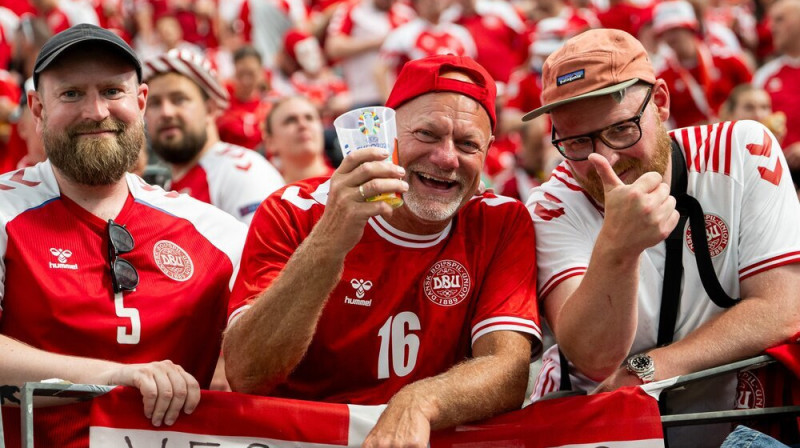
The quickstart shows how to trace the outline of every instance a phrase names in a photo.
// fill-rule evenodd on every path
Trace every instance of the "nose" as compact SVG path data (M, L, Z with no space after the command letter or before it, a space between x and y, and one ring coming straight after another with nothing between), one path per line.
M453 140L449 138L445 138L435 148L430 158L432 163L434 163L440 169L448 171L454 170L458 168L459 164L457 149Z
M311 122L311 119L307 118L302 118L297 121L299 129L303 130L309 127Z
M102 96L99 92L94 92L86 95L86 99L83 106L82 111L83 117L94 121L99 122L109 117L109 107L108 100Z
M156 103L158 104L148 105L148 110L151 109L156 113L159 118L170 117L174 117L176 109L174 105L171 101L167 100L163 100Z
M609 147L599 137L593 136L592 141L594 149L594 152L602 156L608 160L609 164L613 167L616 162L618 161L620 156L619 151Z

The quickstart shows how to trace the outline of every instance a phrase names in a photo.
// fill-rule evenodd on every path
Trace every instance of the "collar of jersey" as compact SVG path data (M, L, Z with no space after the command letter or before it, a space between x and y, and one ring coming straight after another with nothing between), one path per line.
M418 235L404 232L393 227L384 219L380 216L376 216L369 219L368 223L380 237L391 243L402 247L415 248L426 248L435 246L448 236L452 227L452 219L448 224L445 229L438 233L429 235Z

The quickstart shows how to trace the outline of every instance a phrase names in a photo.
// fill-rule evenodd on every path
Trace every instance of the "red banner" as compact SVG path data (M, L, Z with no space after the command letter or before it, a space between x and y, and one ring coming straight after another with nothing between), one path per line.
M200 405L192 415L182 415L173 426L156 428L143 416L141 398L136 390L121 387L93 400L91 418L90 447L212 447L229 448L326 447L359 446L382 411L384 406L360 406L298 401L230 393L204 391ZM519 411L506 414L486 421L432 434L431 448L465 447L594 447L601 445L611 448L663 447L663 435L656 401L637 387L608 394L564 398L539 402Z

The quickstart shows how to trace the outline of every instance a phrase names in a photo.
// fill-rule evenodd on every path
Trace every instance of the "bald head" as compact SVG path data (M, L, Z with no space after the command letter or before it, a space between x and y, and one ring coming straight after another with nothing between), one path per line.
M800 41L796 37L796 30L800 28L800 0L780 0L772 5L769 11L774 45L776 50L780 53L793 57L800 57Z

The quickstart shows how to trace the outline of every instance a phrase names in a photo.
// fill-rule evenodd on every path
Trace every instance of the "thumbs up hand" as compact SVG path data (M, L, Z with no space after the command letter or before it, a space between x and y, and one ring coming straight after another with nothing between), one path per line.
M642 251L663 241L678 223L679 215L675 208L676 202L674 197L670 196L670 187L663 180L663 176L655 172L646 172L631 184L626 185L603 156L593 153L589 158L603 185L605 199L604 203L605 215L603 227L598 237L622 254L638 256Z

